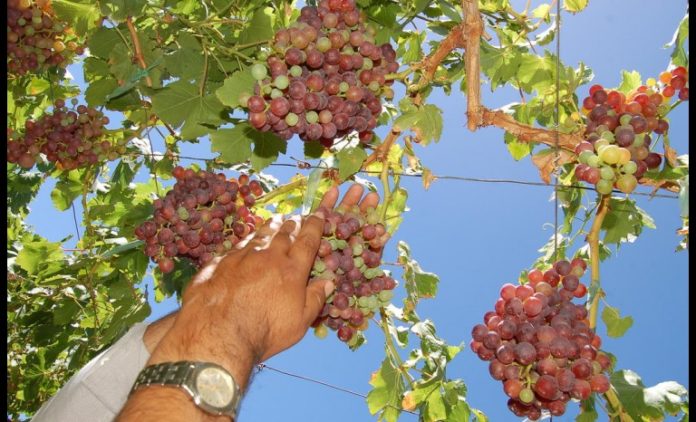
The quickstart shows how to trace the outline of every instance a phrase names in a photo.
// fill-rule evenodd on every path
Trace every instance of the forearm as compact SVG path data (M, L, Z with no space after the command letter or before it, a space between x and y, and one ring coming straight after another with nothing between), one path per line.
M157 346L161 340L172 327L179 312L175 311L156 321L148 326L143 336L143 341L149 354L152 355Z
M244 333L239 332L230 336L228 326L226 330L228 341L221 341L222 335L215 326L207 326L199 322L205 319L189 316L180 320L176 320L154 350L147 365L151 365L166 362L190 361L215 363L225 368L234 378L241 392L245 391L251 373L258 360L252 346L244 342ZM150 386L141 388L132 394L118 417L117 421L194 421L207 422L230 421L227 417L210 415L196 406L190 396L183 389L172 387Z

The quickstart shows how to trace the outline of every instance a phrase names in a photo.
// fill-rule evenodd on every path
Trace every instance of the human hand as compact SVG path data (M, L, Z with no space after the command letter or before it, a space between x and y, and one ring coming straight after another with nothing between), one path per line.
M237 367L249 367L286 349L299 341L318 314L335 285L327 279L306 284L317 252L324 225L323 214L308 216L300 228L297 220L289 220L279 225L277 220L269 222L258 230L245 246L216 259L198 273L184 293L182 307L174 325L154 352L150 363L187 359L217 362L228 368L241 385L247 378ZM359 204L362 209L376 206L379 199L377 194L371 192L362 199L363 187L355 185L348 190L340 206L349 207ZM338 190L334 188L327 192L320 205L332 209L338 198Z

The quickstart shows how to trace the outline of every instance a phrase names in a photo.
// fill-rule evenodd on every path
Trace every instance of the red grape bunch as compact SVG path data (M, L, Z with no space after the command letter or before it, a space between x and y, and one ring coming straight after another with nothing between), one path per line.
M620 91L606 90L600 85L590 87L589 96L584 99L582 110L587 116L586 139L575 148L579 162L575 169L575 174L578 179L593 184L598 192L603 195L610 194L614 187L625 193L631 193L637 185L639 180L647 170L659 168L663 156L650 150L652 141L651 134L663 135L669 130L669 124L664 118L670 108L670 99L678 88L680 100L688 100L687 74L685 68L678 67L669 72L663 72L660 76L661 84L665 86L660 94L660 87L654 79L649 79L648 84L639 87L627 96Z
M503 285L493 311L484 314L484 323L474 326L472 332L471 350L483 360L489 362L489 375L503 383L504 392L509 396L508 407L517 416L525 416L532 420L540 419L543 410L547 410L554 416L560 416L566 411L566 404L571 398L579 400L587 399L592 392L605 393L609 388L609 379L603 372L610 368L611 362L607 355L599 351L601 340L590 328L585 306L572 303L573 298L582 298L587 294L587 287L578 280L586 270L586 262L578 257L571 261L559 260L549 269L545 271L534 269L528 273L528 283L519 285L507 284Z
M44 155L49 162L57 162L59 167L70 170L95 164L107 160L113 160L126 152L124 140L113 143L105 138L105 125L109 124L109 119L102 112L84 105L80 105L73 109L66 107L64 100L59 99L55 101L53 113L46 113L37 120L26 120L23 134L13 131L9 131L7 147L7 161L19 164L22 168L31 169L35 164L40 153Z
M385 274L380 267L383 248L390 237L385 228L379 221L379 214L372 208L363 213L357 206L347 210L339 209L334 210L322 209L326 217L323 235L311 275L310 281L317 279L332 279L336 286L335 292L329 297L320 314L313 324L316 336L323 337L328 333L326 327L337 331L338 339L351 345L356 341L358 332L367 329L369 320L380 307L390 302L396 282L393 278Z
M204 171L196 171L178 166L172 172L177 181L164 198L154 200L154 217L144 222L135 229L135 235L145 242L145 253L155 261L164 274L173 271L175 258L188 258L198 269L210 261L213 257L224 254L242 239L255 230L263 221L260 217L253 214L249 208L255 204L255 199L264 193L259 181L249 181L248 175L242 175L236 180L227 180L224 174L216 174Z
M7 33L8 73L12 74L21 75L31 72L38 72L53 66L65 67L73 55L80 55L84 53L84 47L77 44L76 39L71 30L62 23L58 22L50 8L50 0L7 0Z
M257 80L253 95L245 93L240 96L240 104L249 109L249 120L252 126L263 132L271 131L287 141L295 134L305 141L319 140L326 148L332 146L334 141L356 130L362 143L370 142L382 108L380 97L393 98L392 80L386 80L385 76L398 70L395 51L390 44L375 45L374 29L365 24L365 16L356 9L354 0L320 0L318 7L310 6L302 7L299 20L289 28L277 31L272 46L272 52L265 63L257 63L251 67L252 76Z

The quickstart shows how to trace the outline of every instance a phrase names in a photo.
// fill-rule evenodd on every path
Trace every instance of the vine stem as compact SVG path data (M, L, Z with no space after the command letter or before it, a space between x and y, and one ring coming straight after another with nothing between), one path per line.
M91 250L92 245L91 244L93 236L93 227L89 215L89 208L87 198L90 187L93 183L93 177L92 171L88 170L85 175L86 181L83 183L82 196L81 200L83 209L83 223L85 226L85 234L82 241L90 244L84 244L83 242L82 248L86 250ZM92 302L94 315L95 327L99 330L101 325L99 321L97 305L98 307L93 281L93 276L97 265L92 265L89 270L86 279L88 287L90 298ZM98 337L98 332L94 334ZM96 180L96 174L94 177Z
M600 284L600 272L599 263L600 259L599 242L599 236L602 224L609 210L610 195L603 195L599 203L596 215L587 238L590 248L591 278L590 292L595 291L591 301L589 315L589 325L592 330L596 330L599 302L602 295ZM612 386L604 395L609 406L616 411L621 422L633 422L632 418L624 412L622 405Z
M388 152L393 144L398 138L401 130L393 126L382 144L381 144L375 149L371 155L367 157L363 163L363 169L367 169L370 164L378 160L384 161L388 154Z
M390 324L390 319L383 307L379 309L381 318L379 324L383 331L385 338L385 344L388 351L397 367L396 369L400 372L411 388L412 388L415 381L411 374L403 366L403 362L395 346L388 328Z
M306 186L307 182L307 178L304 176L292 182L291 182L277 188L272 191L265 194L257 199L255 203L258 205L264 205L268 204L271 200L279 196L301 187Z
M127 26L129 30L134 47L135 51L135 57L139 64L142 69L148 69L143 55L142 50L138 36L134 25L131 16L128 16L126 22ZM148 87L152 87L152 80L148 74L146 77L146 83Z
M609 202L612 196L606 195L602 195L596 215L587 238L589 244L590 250L591 278L591 285L589 290L595 292L591 300L589 315L589 321L590 329L596 330L599 299L601 296L599 260L600 262L599 239L599 235L603 221L609 210Z

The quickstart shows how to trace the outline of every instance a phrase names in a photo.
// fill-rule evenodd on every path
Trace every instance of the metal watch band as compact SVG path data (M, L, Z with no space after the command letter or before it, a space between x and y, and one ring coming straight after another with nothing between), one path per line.
M218 365L205 362L181 361L177 362L166 362L148 366L140 372L129 394L131 394L141 388L153 385L178 387L183 389L192 397L194 402L197 406L210 413L218 415L226 415L236 419L237 410L241 401L241 395L238 385L232 376L234 391L232 402L222 410L212 408L204 402L202 402L195 386L195 379L197 374L203 369L213 367L220 369L227 372L225 369Z

